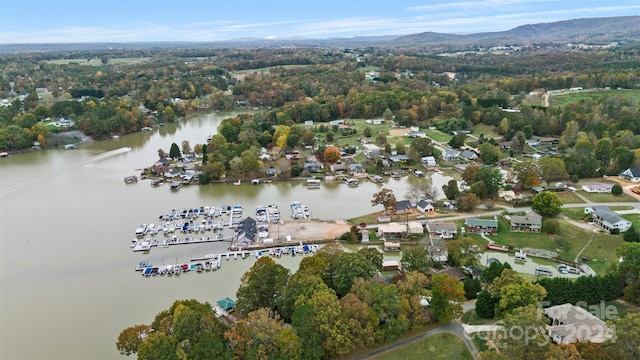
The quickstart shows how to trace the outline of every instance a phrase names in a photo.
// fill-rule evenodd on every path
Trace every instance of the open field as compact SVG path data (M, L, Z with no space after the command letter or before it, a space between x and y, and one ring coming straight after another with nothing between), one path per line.
M593 202L603 203L610 202L635 202L638 200L624 193L620 195L615 195L608 193L588 193L580 190L579 193L587 199Z
M286 68L301 67L305 67L310 65L284 65L282 66L276 66L260 68L243 70L234 71L232 74L233 77L239 80L243 80L246 75L256 73L268 73L272 68L279 67Z
M45 61L48 63L59 65L74 63L81 65L94 66L103 66L101 59L71 58L73 59L61 59ZM108 64L126 64L124 65L138 64L152 60L151 57L139 57L137 58L115 58L109 59Z
M606 96L623 96L632 98L636 101L640 100L640 90L634 89L610 90L587 90L589 89L575 92L568 92L550 96L550 106L559 106L561 107L573 102L577 102L584 99L597 99Z
M430 138L437 142L443 142L448 143L451 139L454 136L447 134L446 134L438 130L434 130L426 129L424 130L420 130L422 131Z
M494 126L480 123L473 126L471 130L473 135L478 136L481 134L484 134L484 138L488 139L491 138L496 138L501 136L496 133Z
M604 274L609 266L617 261L616 249L618 249L624 242L622 235L612 235L605 233L596 233L592 242L584 251L581 256L585 256L591 259L588 263L589 266L599 274Z
M462 341L454 335L446 334L437 334L420 341L415 342L398 349L372 358L378 360L394 360L417 359L444 360L455 359L459 360L472 359L471 355Z
M584 202L584 200L578 196L573 192L569 191L564 191L560 192L555 193L561 201L565 204L585 203Z

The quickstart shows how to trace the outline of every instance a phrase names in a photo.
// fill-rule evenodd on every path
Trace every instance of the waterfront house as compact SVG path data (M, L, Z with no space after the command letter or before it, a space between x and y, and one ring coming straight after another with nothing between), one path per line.
M545 316L551 321L547 327L548 335L556 344L568 344L580 342L602 343L612 338L612 334L606 323L583 308L568 303L560 305L552 306L544 309Z
M410 201L408 200L401 200L396 202L396 213L399 214L409 213L412 211L412 207L413 207Z
M450 148L445 148L442 152L441 156L443 160L448 161L452 161L459 160L460 158L460 151Z
M421 158L421 163L428 167L431 167L436 166L436 160L434 156L426 156Z
M640 167L638 168L629 168L619 173L619 178L629 181L634 182L640 182Z
M407 226L396 222L390 222L392 223L379 224L377 232L378 237L387 239L390 238L403 238L406 234L407 230Z
M359 163L351 163L353 164L349 164L349 168L350 172L355 174L360 173L365 173L363 166Z
M281 173L281 169L273 167L268 167L270 168L265 169L265 173L267 177L276 177Z
M436 222L432 223L427 223L426 228L429 234L430 238L435 239L451 239L457 235L457 228L456 224L452 223L442 222Z
M422 213L435 211L435 207L433 205L431 200L427 199L422 199L417 203L416 207L417 211Z
M401 250L400 243L396 242L392 242L386 241L384 243L384 251L399 251Z
M588 184L581 186L582 190L588 193L610 193L613 186L613 184L607 184L597 183L595 184Z
M600 205L598 206L585 207L584 212L586 214L590 214L590 220L593 224L602 229L610 232L616 229L620 232L626 232L632 225L631 221L625 219L618 214L614 212L607 206Z
M466 231L470 232L475 233L496 234L498 230L498 223L497 219L487 219L469 218L465 220Z
M532 232L540 232L542 225L542 217L538 214L531 212L527 212L525 216L519 215L514 215L510 216L510 225L511 231Z
M248 216L239 223L235 233L235 242L236 246L248 246L254 243L256 239L256 220Z
M404 154L397 154L389 157L389 159L391 162L398 163L402 163L407 161L411 158L408 155Z
M336 164L332 164L330 167L331 171L336 174L341 174L345 172L346 170L346 166L342 163L338 163Z

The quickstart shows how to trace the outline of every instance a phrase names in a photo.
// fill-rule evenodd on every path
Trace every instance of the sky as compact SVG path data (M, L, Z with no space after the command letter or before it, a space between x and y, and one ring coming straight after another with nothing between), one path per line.
M640 15L640 0L374 0L132 0L0 0L0 44L19 43L137 42L184 41L202 42L230 40L247 37L269 39L304 38L324 39L329 38L380 35L404 35L430 31L444 33L463 34L509 30L520 25L551 22L580 18Z

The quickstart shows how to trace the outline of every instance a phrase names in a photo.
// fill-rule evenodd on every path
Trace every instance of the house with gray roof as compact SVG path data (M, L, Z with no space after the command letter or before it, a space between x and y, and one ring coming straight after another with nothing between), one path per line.
M590 220L593 224L602 229L610 232L617 228L619 232L625 232L631 227L632 223L613 211L607 206L601 205L596 206L585 207L584 212L591 215Z
M406 213L411 212L413 206L409 200L400 200L396 202L396 213Z
M583 342L602 343L612 338L612 330L608 327L604 321L595 316L585 309L568 303L560 305L552 306L544 309L544 314L551 321L547 327L548 336L556 343L561 344L569 344L578 342Z
M488 219L470 218L465 219L465 226L467 231L474 233L496 234L498 230L498 223L497 219Z
M431 223L427 223L426 229L429 234L430 238L435 239L451 239L457 235L457 228L456 224L452 223L442 222L435 222Z
M445 148L442 152L441 156L443 160L448 161L452 161L459 160L460 158L460 151L450 148Z
M529 212L524 215L510 215L510 225L511 231L532 232L540 232L542 225L542 217L534 212Z
M478 158L478 156L474 151L470 150L467 149L462 152L460 156L465 159L468 160L474 160Z
M619 175L620 178L623 179L633 182L640 182L640 168L629 168L625 170L620 172Z

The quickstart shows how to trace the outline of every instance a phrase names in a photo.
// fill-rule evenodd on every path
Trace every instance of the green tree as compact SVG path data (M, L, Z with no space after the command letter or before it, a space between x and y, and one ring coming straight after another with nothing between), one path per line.
M396 150L397 154L405 154L406 150L405 149L405 145L403 141L404 140L399 140L396 144Z
M562 202L555 193L548 191L544 191L537 194L533 197L532 202L531 208L538 213L543 216L555 216L559 214L562 206Z
M540 168L541 178L548 184L553 181L564 180L568 179L569 177L565 164L562 159L550 157L544 157L538 161L538 162Z
M359 253L341 253L335 260L333 272L333 279L332 283L338 297L343 297L349 292L355 278L370 279L376 272L374 265Z
M613 153L613 145L610 139L604 138L597 142L595 150L595 155L598 160L600 160L601 165L609 165L611 157Z
M378 192L373 195L373 199L371 201L372 206L383 205L384 209L384 213L385 215L390 212L388 211L395 212L396 204L396 198L394 194L393 195L393 190L387 188L383 188Z
M430 255L427 249L423 246L417 246L413 247L407 248L402 251L402 256L401 260L402 268L406 271L417 271L428 275L432 262Z
M623 191L622 187L621 185L616 183L612 186L611 191L612 194L617 196L622 195Z
M479 157L485 164L492 165L496 163L500 158L502 154L499 147L487 142L480 145L478 149L480 153Z
M418 157L429 156L433 155L434 148L434 144L432 143L431 139L427 138L419 138L412 141L410 147L410 152L414 154Z
M447 184L442 186L442 189L445 195L448 200L456 200L460 193L458 187L457 181L455 179L451 179Z
M613 321L613 325L615 325L615 331L616 341L622 343L628 355L633 359L640 350L640 312L628 312L625 316L619 317Z
M342 309L342 313L346 321L345 321L349 329L349 333L353 336L354 349L364 348L373 345L375 339L374 337L377 326L376 319L370 307L359 299L356 295L349 293L340 300L340 304Z
M366 138L370 138L372 135L372 131L370 127L366 127L363 131L363 136L368 137Z
M138 360L179 360L176 351L177 342L176 338L161 332L158 332L149 334L138 348Z
M509 359L537 360L544 359L548 349L549 340L547 336L546 323L546 318L535 305L531 305L524 307L520 307L505 315L500 324L503 327L502 334L515 334L510 336L504 336L502 340L501 352Z
M448 256L448 261L450 265L455 267L472 266L478 265L478 255L474 249L477 245L476 241L469 237L463 237L459 239L448 241L446 245Z
M176 143L172 143L171 147L170 148L169 156L174 159L181 158L182 156L182 155L178 146Z
M482 289L482 285L479 279L475 278L476 279L468 278L463 280L463 285L466 299L473 299L477 298Z
M459 317L462 313L462 304L465 300L463 284L457 279L450 277L445 274L434 275L432 282L432 301L430 302L430 306L434 319L438 322L443 323Z
M241 279L241 284L236 294L237 300L236 307L242 314L247 314L260 308L265 307L272 309L276 309L276 299L289 279L289 271L281 265L276 264L274 260L268 257L262 257L256 261L249 271L244 274Z
M141 345L145 338L150 332L151 328L147 325L136 325L125 329L119 334L116 346L121 355L130 356L128 355L136 354L140 345Z
M477 299L475 303L475 310L477 315L483 318L493 318L495 315L494 310L498 299L494 299L489 292L484 288L478 295Z
M376 271L382 271L382 265L384 258L384 254L380 252L377 248L373 247L362 248L357 252L362 255L365 259L371 263Z
M504 269L512 269L508 262L502 263L498 262L493 262L487 267L483 270L480 278L483 283L490 285L494 279L500 276Z
M540 170L537 163L532 161L525 161L517 163L513 166L513 172L519 184L523 189L528 189L540 185Z
M632 224L630 228L625 232L624 231L623 239L628 242L640 242L640 233L636 230L634 225Z
M196 359L214 359L227 360L231 359L231 352L227 350L226 345L222 336L213 332L204 332L197 342L195 344L191 352L191 358Z
M331 142L335 141L334 140L334 137L335 135L333 131L328 131L325 137L326 141Z

